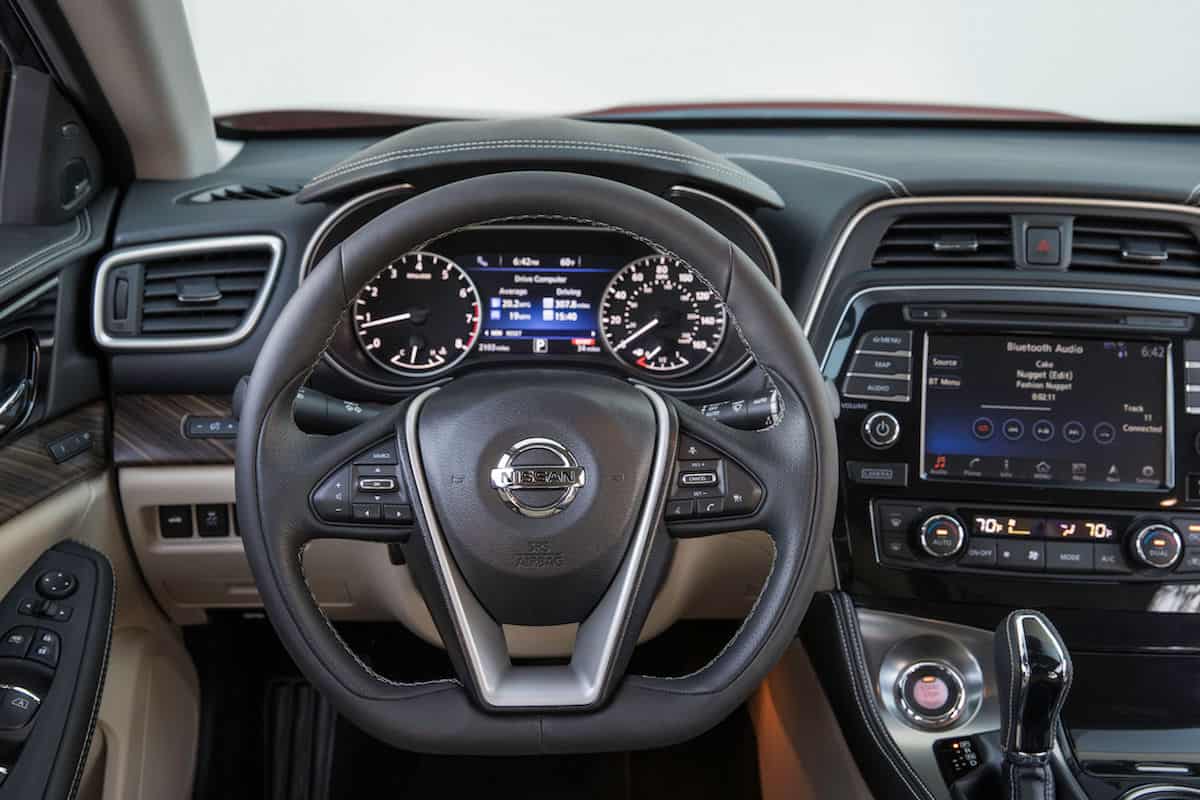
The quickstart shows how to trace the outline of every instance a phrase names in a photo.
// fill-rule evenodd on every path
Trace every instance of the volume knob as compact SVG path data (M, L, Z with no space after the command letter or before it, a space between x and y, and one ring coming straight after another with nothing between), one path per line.
M931 557L942 559L955 555L964 547L966 536L962 523L954 516L946 514L936 514L926 519L919 528L919 543L922 550Z
M1182 541L1178 532L1171 526L1161 523L1153 523L1141 527L1132 538L1133 556L1140 564L1156 569L1168 569L1176 564L1182 553Z

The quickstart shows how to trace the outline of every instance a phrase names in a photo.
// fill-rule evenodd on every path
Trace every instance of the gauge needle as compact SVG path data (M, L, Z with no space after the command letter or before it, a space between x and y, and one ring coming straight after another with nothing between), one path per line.
M644 325L615 346L613 350L621 350L631 342L655 327L659 324L659 319L655 318Z
M412 316L411 312L404 313L369 321L360 325L361 330L381 325L409 320Z

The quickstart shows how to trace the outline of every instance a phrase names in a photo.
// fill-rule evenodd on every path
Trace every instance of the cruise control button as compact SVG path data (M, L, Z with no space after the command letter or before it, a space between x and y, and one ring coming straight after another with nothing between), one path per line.
M679 479L679 484L686 487L695 486L715 486L718 482L718 475L714 472L690 472L680 474Z
M721 454L709 446L689 436L681 435L676 455L678 460L715 460L721 458Z
M1046 542L1046 569L1050 571L1077 572L1092 572L1094 568L1094 548L1092 543L1080 542L1052 542Z
M997 563L997 540L983 539L969 539L959 563L960 565L970 567L994 567Z

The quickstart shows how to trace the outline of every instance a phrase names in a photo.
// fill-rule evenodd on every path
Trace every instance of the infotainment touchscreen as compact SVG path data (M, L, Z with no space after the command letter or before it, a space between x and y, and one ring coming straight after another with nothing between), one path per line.
M1028 336L929 334L925 342L922 477L926 479L1149 490L1171 487L1174 478L1171 459L1170 345L1166 343Z

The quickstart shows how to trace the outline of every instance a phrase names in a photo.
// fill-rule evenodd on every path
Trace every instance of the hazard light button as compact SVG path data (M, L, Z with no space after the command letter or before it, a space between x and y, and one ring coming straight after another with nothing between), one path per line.
M1059 265L1061 261L1061 247L1062 235L1060 229L1051 227L1029 227L1026 233L1026 262L1032 265Z

